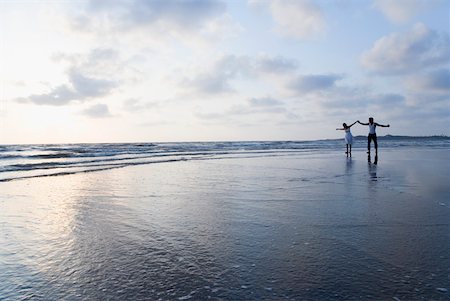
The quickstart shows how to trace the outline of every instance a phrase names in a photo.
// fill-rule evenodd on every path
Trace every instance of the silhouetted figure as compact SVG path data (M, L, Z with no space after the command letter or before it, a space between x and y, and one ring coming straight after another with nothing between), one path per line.
M348 156L346 157L351 156L351 151L353 139L350 129L353 125L357 123L357 121L355 121L355 122L348 126L347 125L346 123L343 123L343 128L338 128L335 130L344 130L345 132L346 151L345 154Z
M362 125L368 125L369 127L368 141L367 152L369 161L370 163L370 151L371 141L375 142L374 143L375 151L375 160L374 164L377 164L378 158L378 148L376 132L376 126L385 127L390 127L390 125L385 125L379 124L374 122L374 120L371 116L368 123L363 123L358 120L357 122Z

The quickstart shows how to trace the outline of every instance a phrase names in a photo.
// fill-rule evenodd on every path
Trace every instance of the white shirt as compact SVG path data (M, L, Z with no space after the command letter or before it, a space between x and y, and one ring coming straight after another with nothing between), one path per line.
M371 124L369 122L369 134L376 134L375 130L376 126L376 125L375 123Z

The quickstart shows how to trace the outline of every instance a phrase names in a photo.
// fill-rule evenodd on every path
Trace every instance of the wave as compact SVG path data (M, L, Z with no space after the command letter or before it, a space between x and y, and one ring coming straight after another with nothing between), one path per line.
M167 163L172 162L183 161L183 159L174 160L168 160L152 162L140 162L124 164L112 164L104 165L100 164L87 166L77 166L80 167L88 167L90 168L80 170L68 171L63 171L46 173L30 175L19 175L12 177L0 178L0 182L7 182L15 180L35 178L48 177L66 175L71 175L75 174L92 172L99 171L103 171L113 169L122 168L128 166L137 165L141 165L155 163Z
M329 151L341 151L343 146L342 139L326 139L322 140L300 141L253 141L219 142L178 142L162 143L74 144L28 145L0 145L0 181L8 181L33 177L64 175L82 172L89 172L135 165L160 163L165 162L176 162L186 160L199 160L222 159L230 157L280 156L306 152ZM385 135L387 136L378 136L383 148L414 147L439 147L450 148L450 137L442 136L419 137ZM355 136L353 148L366 148L366 136Z
M215 160L236 158L237 153L224 153L220 156L201 156L185 157L185 156L169 159L136 161L112 163L105 164L102 162L97 162L97 164L75 165L68 165L64 166L60 165L42 167L40 168L30 167L26 169L2 171L6 174L13 172L13 176L0 177L0 182L7 182L15 180L34 178L47 177L54 176L69 175L99 171L109 170L131 166L155 164L197 160ZM271 157L276 156L286 156L291 155L295 152L286 152L282 153L276 152L271 152L257 153L254 152L250 153L240 153L243 154L239 158ZM26 171L35 172L45 170L49 173L42 173L27 175Z

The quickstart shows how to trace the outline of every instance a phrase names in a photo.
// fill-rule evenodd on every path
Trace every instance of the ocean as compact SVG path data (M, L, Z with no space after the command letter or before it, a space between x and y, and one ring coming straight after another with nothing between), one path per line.
M450 139L446 137L379 137L378 165L367 161L366 137L356 137L352 157L346 157L344 139L309 141L150 143L105 144L0 145L0 300L310 300L450 300Z
M0 182L27 178L64 175L86 172L91 172L137 165L196 160L215 160L240 157L286 156L301 153L335 151L342 150L346 147L343 139L331 139L327 140L305 141L263 141L241 142L186 142L164 143L126 143L104 144L54 144L32 145L0 145ZM443 136L421 137L395 136L383 136L379 138L380 149L387 149L407 147L442 148L450 148L450 137ZM353 146L354 151L367 148L366 136L356 136Z

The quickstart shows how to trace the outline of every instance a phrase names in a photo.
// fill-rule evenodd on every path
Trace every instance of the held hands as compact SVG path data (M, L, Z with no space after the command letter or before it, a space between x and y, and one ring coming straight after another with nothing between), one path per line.
M362 125L363 125L358 119L356 122ZM386 124L386 127L390 127L389 123L387 126Z

